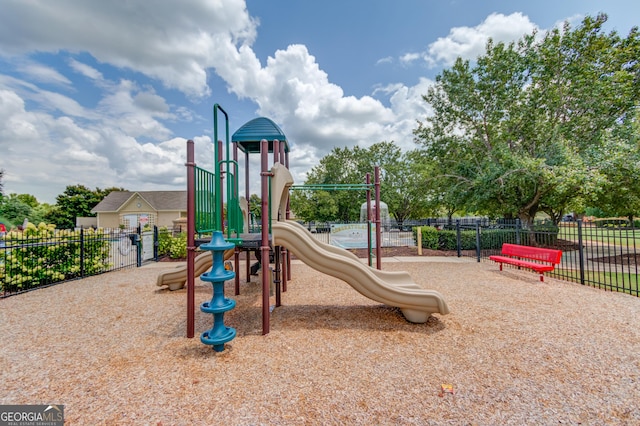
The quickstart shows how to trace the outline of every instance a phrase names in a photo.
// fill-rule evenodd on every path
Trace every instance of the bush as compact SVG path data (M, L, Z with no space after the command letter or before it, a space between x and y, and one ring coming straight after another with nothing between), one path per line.
M594 225L599 228L625 228L629 226L629 221L625 218L598 218L593 221Z
M506 229L483 229L481 239L481 249L500 250L504 243L515 243L516 238L514 230Z
M111 266L108 262L110 244L102 230L57 230L54 225L40 223L37 227L30 222L26 229L21 232L16 231L8 232L3 238L6 248L0 255L0 263L4 268L0 273L0 290L10 292L18 291L79 277L83 275L91 275L106 271ZM84 251L84 257L80 256L80 250Z
M438 230L436 227L426 226L421 228L422 232L422 247L426 249L437 250L457 250L457 230ZM461 250L471 250L476 248L476 234L475 230L469 230L465 231L461 231ZM417 228L413 228L414 238L417 236Z
M509 228L482 228L480 241L482 250L500 250L504 243L517 243L525 245L552 247L557 246L559 227L551 221L542 221L534 224L532 230L522 229L517 231L515 227ZM439 230L434 227L422 227L422 248L434 250L458 250L458 236L456 230ZM460 250L477 250L476 229L468 229L460 231ZM414 239L417 235L416 228L413 228ZM520 236L519 241L516 235Z
M439 250L439 237L438 235L439 231L433 227L426 226L424 227L420 227L421 231L422 247L428 249L435 250ZM417 242L417 226L413 230L414 237Z
M181 259L186 258L187 252L187 244L186 233L180 233L175 237L165 228L159 229L158 238L158 255L163 256L167 255L173 259Z

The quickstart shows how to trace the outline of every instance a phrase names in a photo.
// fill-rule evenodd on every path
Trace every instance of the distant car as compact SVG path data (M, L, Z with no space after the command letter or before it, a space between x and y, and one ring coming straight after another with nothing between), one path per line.
M563 216L561 221L564 222L575 222L575 218L574 214L567 214Z

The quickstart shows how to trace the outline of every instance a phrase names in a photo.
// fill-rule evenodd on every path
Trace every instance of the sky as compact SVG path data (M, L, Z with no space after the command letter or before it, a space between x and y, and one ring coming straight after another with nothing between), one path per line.
M393 2L377 0L286 1L282 0L141 0L119 1L87 0L0 0L0 168L3 172L3 194L32 194L41 202L53 204L68 185L83 185L91 189L121 187L131 191L186 190L186 139L195 140L196 162L202 168L213 169L213 106L218 103L229 115L230 135L251 119L267 116L281 127L290 144L290 167L296 183L304 183L306 173L336 147L367 147L382 141L393 142L405 151L416 148L412 131L431 111L421 97L439 74L459 57L472 60L483 53L487 40L510 42L535 30L542 33L567 21L575 27L585 16L606 13L609 18L605 28L625 36L633 26L639 25L640 5L636 0L537 0L400 0ZM250 162L250 192L259 194L259 155L252 155ZM224 125L220 124L218 137L225 139ZM240 173L240 187L244 189L244 173Z

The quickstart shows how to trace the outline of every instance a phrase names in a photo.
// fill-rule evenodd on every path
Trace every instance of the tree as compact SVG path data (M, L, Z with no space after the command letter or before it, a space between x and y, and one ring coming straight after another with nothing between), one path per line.
M359 219L360 204L365 201L365 191L357 191L337 190L329 192L320 190L310 191L303 191L295 190L291 196L290 207L297 217L304 220L331 221L355 221ZM362 165L358 161L363 155L363 149L358 147L352 149L338 147L333 149L331 153L321 159L319 164L310 170L305 185L365 184L365 172L362 172Z
M382 142L371 147L369 151L375 155L370 160L372 164L379 164L381 173L381 200L387 203L390 213L399 224L406 220L423 218L433 213L433 195L425 191L424 181L426 172L419 161L420 151L401 152L400 148L392 143Z
M55 224L58 228L65 229L71 229L75 227L76 217L91 217L95 216L90 210L112 191L126 191L122 188L113 188L103 189L97 188L93 191L82 185L73 185L67 186L64 192L56 197L56 205L46 216L47 222Z
M13 224L22 224L25 218L31 223L38 224L45 221L45 215L52 207L46 203L39 203L36 197L30 194L21 194L11 193L8 197L0 198L0 216Z
M637 187L640 180L640 137L639 126L640 110L638 110L631 124L627 126L622 126L605 139L607 143L603 144L602 151L608 155L602 155L602 170L601 183L598 191L593 193L589 199L590 204L597 206L608 216L626 216L632 224L634 217L640 210L640 192Z
M25 218L27 220L32 213L32 207L19 199L16 194L12 194L8 197L5 197L0 204L0 216L13 224L22 224Z
M452 68L441 73L423 98L433 108L433 115L420 122L414 133L432 170L439 172L433 181L447 191L447 197L471 211L519 218L529 227L539 211L561 211L573 205L582 205L607 180L605 169L614 159L605 148L614 129L626 126L640 98L639 80L640 37L636 27L624 39L615 32L604 34L602 30L607 15L599 15L595 18L588 17L574 30L567 24L548 33L539 41L534 32L511 44L489 42L485 53L472 68L470 62L458 59Z
M381 200L387 204L391 215L399 222L409 219L417 219L423 217L432 210L430 203L432 199L424 190L424 175L423 164L415 160L422 154L418 151L403 153L399 147L392 142L378 142L367 149L358 147L350 148L334 148L331 153L321 159L320 164L312 169L305 184L312 185L328 185L328 190L295 190L291 195L291 208L299 219L306 220L333 221L337 220L350 221L358 221L360 216L360 206L367 200L364 188L355 186L366 183L366 173L370 173L371 183L374 183L374 169L377 165L380 170L380 188ZM354 185L354 190L332 190L330 185Z
M32 208L36 208L39 204L39 203L36 197L30 194L10 194L10 197L14 197L25 204L29 205Z
M250 214L254 216L254 220L258 221L261 220L262 208L260 195L259 197L257 194L251 194L249 198L249 206Z

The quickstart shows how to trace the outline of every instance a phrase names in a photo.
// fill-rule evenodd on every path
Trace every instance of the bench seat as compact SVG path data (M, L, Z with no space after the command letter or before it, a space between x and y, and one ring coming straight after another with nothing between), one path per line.
M534 270L538 272L546 272L554 270L554 265L547 264L543 264L521 260L516 258L495 255L488 257L492 260L496 261L496 262L512 264L512 265L517 266L528 268Z
M502 247L501 255L490 255L489 259L499 263L501 272L504 263L520 267L528 268L540 273L540 281L544 281L544 272L554 271L555 265L560 263L562 255L562 250L548 249L505 243Z

